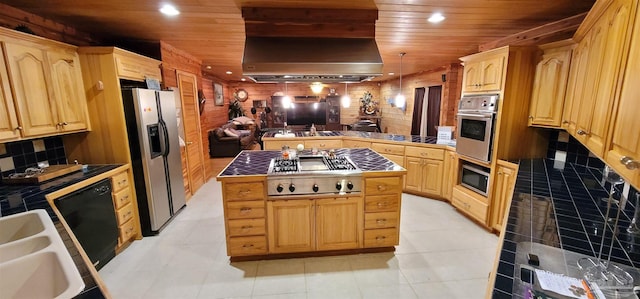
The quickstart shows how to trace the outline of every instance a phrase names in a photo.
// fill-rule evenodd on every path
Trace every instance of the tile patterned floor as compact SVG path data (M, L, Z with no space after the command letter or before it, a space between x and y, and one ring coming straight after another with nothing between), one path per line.
M449 204L404 193L402 207L401 241L395 253L366 254L330 257L231 263L226 257L220 183L210 179L192 198L183 212L157 237L148 237L136 242L99 271L114 298L353 298L483 298L489 273L492 267L498 238L457 213Z

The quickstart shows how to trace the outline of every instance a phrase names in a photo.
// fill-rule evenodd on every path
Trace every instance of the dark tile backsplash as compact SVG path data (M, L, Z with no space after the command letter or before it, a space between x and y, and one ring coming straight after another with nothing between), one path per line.
M30 167L36 167L38 163L46 161L51 165L64 164L68 163L65 152L62 137L56 136L39 139L22 141L0 144L0 171L3 177L16 172L23 172Z

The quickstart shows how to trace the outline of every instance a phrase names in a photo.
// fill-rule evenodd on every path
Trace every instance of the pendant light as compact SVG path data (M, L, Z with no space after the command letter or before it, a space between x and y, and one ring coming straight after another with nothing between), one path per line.
M403 56L407 53L403 52L402 52L398 55L400 55L400 67L399 86L399 91L396 97L395 98L395 103L396 107L400 108L404 108L406 101L405 97L402 94L402 64Z
M347 87L347 83L345 81L345 91L344 95L341 98L341 103L342 107L347 108L349 108L351 103L351 99L348 93Z
M283 108L287 109L291 107L292 101L288 94L287 82L285 82L285 95L282 99L282 104Z

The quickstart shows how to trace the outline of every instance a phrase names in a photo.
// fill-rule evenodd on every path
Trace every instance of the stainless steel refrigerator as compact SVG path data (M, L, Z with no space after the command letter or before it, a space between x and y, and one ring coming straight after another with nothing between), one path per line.
M123 88L122 92L132 164L136 193L143 236L157 235L163 228L185 205L185 192L183 182L175 99L174 92L135 88Z

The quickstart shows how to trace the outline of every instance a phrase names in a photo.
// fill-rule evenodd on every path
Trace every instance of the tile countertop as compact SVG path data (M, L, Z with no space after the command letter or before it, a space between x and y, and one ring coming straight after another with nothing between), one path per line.
M316 137L334 137L338 136L366 138L371 139L393 141L403 141L412 143L427 144L437 144L437 138L433 136L402 135L372 132L354 131L318 131ZM311 137L308 131L295 131L291 133L295 133L296 137ZM279 132L271 131L266 133L261 137L266 138L277 138L273 136ZM445 145L454 146L449 144Z
M218 178L225 177L229 177L239 175L266 175L268 170L271 159L281 155L280 151L267 151L242 151L218 176ZM376 152L368 148L351 149L343 148L341 149L336 149L336 155L341 156L347 156L363 171L403 171L404 169ZM308 150L304 150L301 155L309 155L312 153Z
M60 222L47 201L45 195L114 169L122 165L89 165L87 170L75 172L37 185L0 184L0 217L36 209L45 209L55 224L61 237L74 261L76 264L85 284L85 288L83 292L74 298L106 298L98 286L88 267L84 262L78 250L74 245L68 233Z
M604 187L600 184L602 176L601 170L568 163L563 163L548 159L520 160L518 174L498 263L496 277L492 298L522 298L521 294L513 294L514 276L518 276L515 270L516 246L521 242L533 242L596 257L600 247L607 203L600 198L608 198L610 186ZM628 234L626 230L633 215L636 194L629 194L629 201L620 216L617 239L614 245L611 261L638 268L640 264L640 235ZM608 251L608 245L611 240L611 230L605 237L604 257ZM615 217L616 206L612 205L611 217Z

